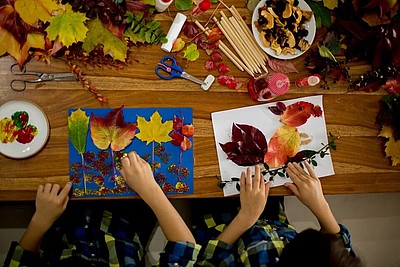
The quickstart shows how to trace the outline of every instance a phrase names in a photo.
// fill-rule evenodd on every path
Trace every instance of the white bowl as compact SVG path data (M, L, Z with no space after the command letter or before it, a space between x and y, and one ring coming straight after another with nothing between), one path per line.
M261 0L258 4L254 10L252 17L252 31L255 38L259 46L269 55L276 58L281 59L293 59L298 57L302 55L305 51L301 51L296 49L297 53L293 55L289 53L285 55L284 54L276 55L275 51L268 47L264 46L259 36L259 32L255 24L259 17L258 12L259 8L264 7L266 0ZM304 24L305 27L308 31L308 35L304 39L311 45L314 39L316 32L316 24L314 15L312 15L311 20ZM303 0L299 0L298 7L302 10L308 11L312 11L308 4Z

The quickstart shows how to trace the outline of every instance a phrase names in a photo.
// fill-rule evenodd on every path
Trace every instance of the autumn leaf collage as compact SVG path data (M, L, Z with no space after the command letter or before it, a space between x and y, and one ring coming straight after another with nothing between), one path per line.
M145 160L149 163L153 171L155 179L166 194L188 194L193 193L193 143L194 127L192 123L193 117L191 108L126 108L122 106L115 109L69 109L68 123L70 174L70 181L74 184L73 197L119 196L128 196L136 194L125 183L120 173L122 155L131 151L135 151Z

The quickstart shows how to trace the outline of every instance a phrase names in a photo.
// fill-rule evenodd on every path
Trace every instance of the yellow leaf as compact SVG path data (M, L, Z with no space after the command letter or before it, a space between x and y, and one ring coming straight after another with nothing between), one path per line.
M21 49L20 45L13 35L6 30L0 27L0 55L7 53L14 57L20 66L24 64L27 59L29 55L28 52L31 47L34 48L44 49L44 45L45 43L44 39L44 35L39 33L29 33L27 36L27 40L25 44L24 44Z
M185 41L181 39L183 38L177 38L173 44L173 46L171 52L176 52L180 51L184 48L186 43L185 42Z
M141 131L135 136L142 141L146 141L146 145L154 141L158 143L171 141L173 139L168 135L173 129L173 120L166 121L162 124L162 118L157 110L151 116L148 122L144 117L138 116L137 121L137 128Z
M324 6L329 9L332 10L338 6L338 0L323 0Z
M33 26L37 25L38 19L46 23L52 15L53 11L60 9L60 5L58 5L56 1L48 0L15 0L15 9L19 14L24 21L29 24Z
M396 141L394 137L393 136L393 130L390 126L383 125L382 129L379 135L378 136L387 138L389 139L385 144L386 147L385 152L387 157L391 157L392 165L393 166L394 166L400 163L400 139Z
M291 126L287 125L284 125L279 128L271 138L268 144L268 150L264 158L264 162L266 163L271 167L275 168L280 167L287 162L288 157L293 157L299 151L301 143L301 138L299 133L296 127Z

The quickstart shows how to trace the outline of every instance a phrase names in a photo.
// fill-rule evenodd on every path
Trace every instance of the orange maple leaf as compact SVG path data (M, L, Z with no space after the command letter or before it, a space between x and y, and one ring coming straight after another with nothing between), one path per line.
M272 168L276 168L280 167L286 163L289 157L293 157L299 150L301 142L301 138L299 133L296 127L291 126L287 125L282 125L284 126L279 127L275 133L271 138L268 144L268 150L264 157L264 162L268 164L268 166Z
M105 119L101 117L94 116L92 112L90 124L91 137L93 141L94 145L100 149L107 149L111 144L111 150L116 151L121 151L131 143L135 135L136 131L136 123L125 123L122 112L122 106L113 110L108 114Z

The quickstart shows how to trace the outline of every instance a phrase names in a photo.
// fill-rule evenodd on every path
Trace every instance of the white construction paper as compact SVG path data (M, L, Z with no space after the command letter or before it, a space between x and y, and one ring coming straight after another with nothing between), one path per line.
M275 106L276 102L224 111L215 112L211 114L221 178L224 181L231 181L231 177L240 177L241 172L246 170L247 167L240 166L228 159L226 154L222 149L219 144L224 144L231 141L232 127L233 123L250 125L259 129L265 136L268 142L278 128L284 124L279 121L280 116L272 113L268 108L270 106ZM322 148L322 144L326 145L328 142L322 97L322 95L314 96L281 101L287 106L299 101L305 101L321 107L324 114L320 117L315 117L311 116L306 123L298 127L299 132L308 134L312 140L309 144L300 146L300 150L308 149L317 151ZM326 157L321 158L317 155L315 159L318 164L314 169L317 176L322 177L333 175L334 171L331 157L328 149ZM236 188L236 182L226 183L224 190L224 196L239 194L239 192ZM283 185L286 182L291 182L290 178L281 177L275 174L272 187ZM268 173L264 178L269 179Z

